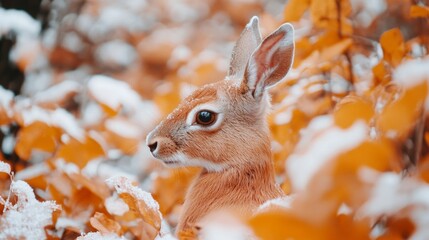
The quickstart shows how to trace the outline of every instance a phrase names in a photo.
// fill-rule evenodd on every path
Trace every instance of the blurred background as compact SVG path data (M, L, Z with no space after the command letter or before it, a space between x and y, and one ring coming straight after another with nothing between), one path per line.
M287 194L295 191L285 162L294 153L304 131L312 120L321 115L335 116L336 126L349 127L357 120L364 120L368 125L368 136L374 139L389 139L396 146L389 150L398 160L386 167L389 171L400 172L416 165L427 153L426 118L419 107L415 112L404 112L400 108L392 115L384 114L383 106L398 99L400 91L392 81L392 72L406 60L423 58L427 55L429 44L428 0L223 0L73 0L0 0L0 159L10 164L17 179L25 180L33 187L38 198L44 200L53 199L64 206L60 219L72 219L79 224L64 223L52 228L57 237L72 236L93 230L88 221L94 212L104 208L94 204L103 200L103 195L93 189L103 184L104 179L119 174L130 178L152 194L159 203L161 212L170 226L175 226L186 189L198 169L167 169L151 157L145 143L146 134L186 96L201 85L223 79L227 71L232 48L243 28L252 16L259 16L262 35L266 35L285 22L292 22L296 30L296 56L293 69L284 82L271 91L273 98L273 112L269 118L273 139L273 156L279 183ZM83 203L81 198L71 201L84 185L85 194L94 195L93 203ZM399 127L387 124L408 113L411 117ZM78 173L81 179L94 181L82 183L70 176L70 172ZM422 106L423 100L415 99L406 106ZM350 102L359 103L348 109L340 103ZM65 185L73 189L73 194L60 191ZM72 208L72 202L81 202L81 208ZM81 214L88 205L92 205L85 216ZM391 129L398 131L396 135L388 135ZM0 187L6 189L4 182Z

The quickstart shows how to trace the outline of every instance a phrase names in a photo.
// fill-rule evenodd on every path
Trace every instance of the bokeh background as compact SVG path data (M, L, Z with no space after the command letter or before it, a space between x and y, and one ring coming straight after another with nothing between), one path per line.
M248 234L267 239L429 239L429 186L427 101L429 73L429 2L424 0L177 0L73 0L0 0L0 159L3 163L0 167L0 236L5 238L52 239L72 239L87 233L83 238L172 239L187 188L199 168L168 169L152 158L145 144L146 134L185 97L198 87L225 78L233 46L243 28L253 15L259 16L261 32L264 37L285 22L291 22L296 30L296 55L293 68L283 82L272 89L273 110L268 119L271 128L273 157L278 181L285 193L293 197L272 202L253 217L225 225L225 221L214 218L210 231L178 233L182 239L248 239Z

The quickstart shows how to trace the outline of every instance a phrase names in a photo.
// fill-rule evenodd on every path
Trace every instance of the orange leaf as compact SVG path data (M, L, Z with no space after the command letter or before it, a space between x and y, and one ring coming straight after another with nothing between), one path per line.
M410 16L414 18L428 18L429 16L429 7L426 6L412 5L410 9Z
M105 152L103 148L100 143L95 140L96 139L91 136L87 134L85 138L82 142L76 139L72 138L65 144L61 145L56 154L56 158L61 158L68 162L71 162L75 164L80 168L85 167L88 162L98 157L104 156Z
M197 169L181 169L183 170L175 169L165 169L162 173L157 175L156 179L154 180L154 184L153 197L159 202L160 206L160 211L164 214L169 214L173 209L177 205L183 203L185 197L186 191L191 182L200 171Z
M306 10L310 7L311 0L290 0L286 3L283 14L285 23L286 22L299 21L302 16Z
M145 192L132 184L131 180L127 179L128 178L117 176L119 177L114 177L107 180L107 184L111 187L114 187L120 198L128 205L130 210L140 217L154 229L149 229L148 228L146 232L158 234L161 226L161 214L159 211L159 206L157 202L153 199L150 193Z
M394 66L395 66L399 65L403 58L405 54L405 46L403 37L401 32L398 28L394 28L383 33L380 38L380 43L384 53L384 59L389 62Z
M36 121L24 127L18 132L17 141L16 145L15 150L19 157L26 160L30 158L32 150L36 149L51 153L55 151L61 133L59 129L49 126L45 122Z
M352 39L348 38L324 49L323 50L320 57L322 61L329 61L334 59L343 53L351 46L353 42Z
M93 217L90 218L90 223L92 227L99 231L103 234L116 233L114 234L120 235L122 234L122 230L120 224L117 222L111 219L104 214L99 212L96 212Z
M354 95L349 95L344 98L341 101L336 107L334 113L334 117L335 123L339 126L343 128L347 128L351 126L355 121L360 120L364 120L368 125L374 114L374 110L371 102L368 101L361 97Z
M383 109L378 118L376 124L379 130L380 130L391 137L398 138L405 137L414 125L417 118L421 110L427 95L428 89L426 82L423 83L405 90L404 91L397 100L390 103Z
M116 117L118 118L113 118L109 119L105 122L106 132L106 137L109 142L126 154L132 155L137 151L141 136L141 128L135 124L123 118Z

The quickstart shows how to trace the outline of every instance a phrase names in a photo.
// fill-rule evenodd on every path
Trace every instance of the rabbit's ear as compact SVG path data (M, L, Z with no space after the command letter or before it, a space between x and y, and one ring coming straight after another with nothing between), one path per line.
M264 40L258 48L252 54L247 64L243 78L242 87L248 91L252 91L252 95L256 98L262 96L266 88L274 85L284 78L291 67L294 55L294 30L292 24L286 23L281 26Z
M228 75L231 78L240 78L243 76L245 67L251 54L258 46L261 42L261 34L259 28L259 20L257 16L253 16L241 34L233 49Z

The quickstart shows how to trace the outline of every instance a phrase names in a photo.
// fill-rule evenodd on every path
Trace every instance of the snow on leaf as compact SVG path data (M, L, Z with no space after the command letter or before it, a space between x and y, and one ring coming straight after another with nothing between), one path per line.
M2 161L0 161L0 172L7 173L5 174L10 174L11 172L11 170L10 165Z
M129 211L129 207L128 206L122 199L117 196L112 196L105 199L104 204L106 208L106 209L110 214L120 216L124 215L125 213Z
M130 180L125 177L120 176L116 176L105 180L109 187L114 188L119 195L128 205L131 210L142 216L144 221L148 223L153 227L159 232L161 225L161 214L159 210L159 206L150 193L144 191L137 187L132 184Z
M35 197L33 190L26 182L18 180L11 183L10 192L18 198L17 202L8 209L5 212L0 219L0 238L3 239L11 239L9 238L18 239L22 238L29 239L46 239L45 230L44 231L45 226L52 224L52 215L53 211L60 209L60 206L51 201L39 202Z
M198 234L198 239L207 240L215 240L219 239L228 240L248 240L257 239L254 235L251 229L247 226L236 216L228 212L219 211L210 214L202 220L200 226L201 230Z
M90 232L86 234L77 238L77 240L125 240L125 238L123 237L119 237L118 235L114 234L102 234L99 232Z
M41 27L41 23L32 18L29 14L24 11L12 9L7 10L0 7L0 19L3 19L0 23L0 36L12 30L20 34L26 34L30 35L35 36L40 32Z
M408 61L398 66L393 75L393 81L406 88L410 88L419 85L424 82L429 82L429 67L428 69L429 62L429 58L425 58L423 59L417 59Z
M427 239L429 232L427 229L427 224L429 224L429 219L426 217L429 210L429 186L415 179L409 178L403 178L400 174L392 173L383 173L369 172L366 169L361 176L366 181L375 181L371 196L369 198L359 210L358 216L369 216L376 218L379 216L391 216L403 211L411 211L409 215L415 224L417 228L410 239Z
M91 78L88 83L88 89L90 93L96 100L98 102L108 107L114 111L118 111L121 106L129 109L134 110L138 108L138 105L141 101L140 96L126 83L106 76L100 75L96 75Z
M367 135L367 125L361 122L357 122L349 128L344 130L336 127L329 128L312 136L315 137L312 141L306 143L302 141L299 143L297 152L293 154L288 158L286 163L287 171L291 179L292 187L296 190L304 190L311 179L323 165L327 164L332 159L339 154L355 147L365 139ZM335 146L335 149L330 148L325 146Z

